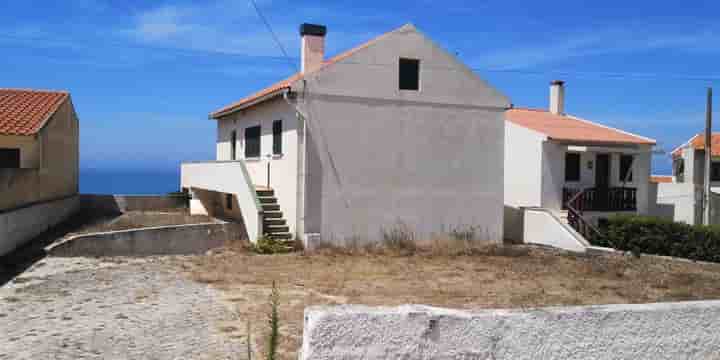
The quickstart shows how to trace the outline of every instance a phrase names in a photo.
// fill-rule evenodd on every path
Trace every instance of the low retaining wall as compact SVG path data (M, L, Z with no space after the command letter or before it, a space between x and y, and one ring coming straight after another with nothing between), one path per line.
M202 254L209 250L224 246L229 242L242 239L244 231L242 225L231 223L207 223L157 227L78 235L70 237L59 243L49 246L46 250L49 255L60 257L88 256L92 257L109 256L137 256Z
M181 195L111 195L83 194L80 196L82 209L93 213L110 214L122 213L130 211L147 211L160 210L183 209L187 208L188 202L188 197Z
M72 215L78 210L80 201L78 196L73 196L63 199L40 203L10 211L0 212L0 256L5 255L18 248L39 235L65 220Z
M306 309L301 359L579 359L714 359L720 352L720 301L702 302L550 308L525 311L515 310L493 310L470 312L419 306L404 306L396 308L374 308L357 306L313 307Z

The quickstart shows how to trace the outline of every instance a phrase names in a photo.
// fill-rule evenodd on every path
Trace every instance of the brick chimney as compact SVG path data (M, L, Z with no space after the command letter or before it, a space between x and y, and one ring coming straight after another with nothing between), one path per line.
M564 108L565 82L560 80L553 80L550 85L550 100L549 109L550 113L558 115L564 115Z
M323 64L325 49L325 36L327 32L327 28L322 25L309 24L305 23L300 26L301 44L301 72L304 73L311 72L318 69Z

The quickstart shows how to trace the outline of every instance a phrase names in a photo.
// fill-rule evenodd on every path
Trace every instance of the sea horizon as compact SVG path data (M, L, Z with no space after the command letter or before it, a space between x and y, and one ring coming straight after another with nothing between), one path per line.
M99 169L81 168L79 181L80 193L85 194L141 195L160 195L169 193L179 191L180 187L180 174L179 169L175 170L171 169Z

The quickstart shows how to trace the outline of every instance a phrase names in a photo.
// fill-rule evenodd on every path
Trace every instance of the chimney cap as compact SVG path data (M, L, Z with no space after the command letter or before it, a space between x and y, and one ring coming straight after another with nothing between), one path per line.
M561 86L565 84L565 81L561 80L554 80L549 84L554 85L559 85Z
M323 37L327 34L327 30L326 26L322 25L304 23L300 25L300 35L303 36L307 35L318 36L323 36Z

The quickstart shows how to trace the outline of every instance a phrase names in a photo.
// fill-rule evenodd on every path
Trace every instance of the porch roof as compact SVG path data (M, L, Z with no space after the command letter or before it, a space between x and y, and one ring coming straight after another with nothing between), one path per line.
M656 141L651 139L569 115L557 115L545 110L515 108L506 112L506 120L523 127L545 134L551 140L588 143L611 144L654 145Z

